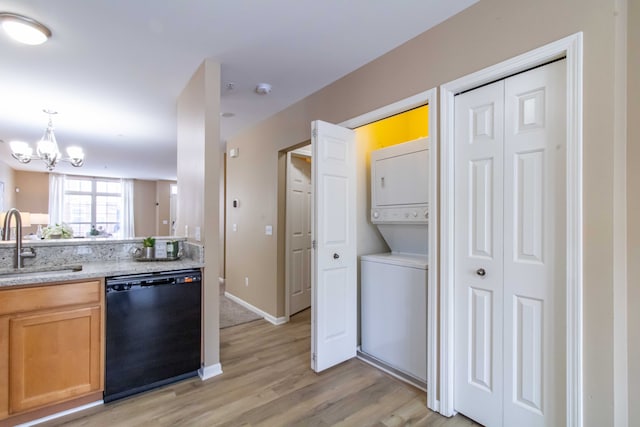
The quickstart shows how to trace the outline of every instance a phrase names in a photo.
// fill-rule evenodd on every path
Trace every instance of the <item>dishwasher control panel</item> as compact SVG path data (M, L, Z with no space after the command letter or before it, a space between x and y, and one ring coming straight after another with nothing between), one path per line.
M106 293L115 292L128 291L133 288L159 286L164 285L177 285L201 282L201 271L196 269L194 270L179 270L154 273L137 274L121 276L108 277L106 280Z

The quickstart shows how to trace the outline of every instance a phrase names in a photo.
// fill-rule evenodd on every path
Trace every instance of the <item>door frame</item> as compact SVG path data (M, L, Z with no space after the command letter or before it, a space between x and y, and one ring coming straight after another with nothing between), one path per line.
M583 36L580 32L482 70L447 83L440 86L441 106L441 219L440 235L441 269L440 365L439 370L440 399L437 411L446 416L454 416L454 374L455 370L454 335L454 224L453 220L454 206L454 98L455 94L495 81L562 57L566 57L567 112L566 217L566 304L565 311L567 324L566 361L567 390L566 401L566 426L583 426L583 344L582 329L583 305L582 300L583 278L583 251L582 232L583 228L582 149L583 144L582 133Z
M285 186L285 239L285 264L284 268L285 274L285 322L289 321L291 316L290 309L290 292L291 288L290 275L290 270L292 266L290 256L291 240L290 235L291 219L289 214L289 210L291 206L291 202L289 192L289 169L292 156L305 157L311 159L313 158L311 154L306 155L296 151L306 146L300 147L296 144L296 148L286 151L286 168L285 177L286 181ZM309 142L308 146L311 147L311 143Z
M338 125L352 129L425 105L429 105L428 125L429 129L429 159L430 164L429 189L429 217L428 226L430 231L428 235L429 245L428 261L427 310L427 406L434 410L438 411L438 402L437 395L438 391L439 341L439 318L438 273L439 269L438 232L439 211L438 204L438 188L439 182L438 159L438 110L437 88L433 88L340 123Z

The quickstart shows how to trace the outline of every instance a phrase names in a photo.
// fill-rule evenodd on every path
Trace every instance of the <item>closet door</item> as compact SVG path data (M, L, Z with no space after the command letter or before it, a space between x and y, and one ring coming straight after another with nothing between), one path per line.
M565 160L565 61L559 61L456 96L455 171L455 339L455 409L487 426L547 426L562 425L564 417L565 364L564 347L564 264L565 242L564 206Z
M454 225L455 229L455 364L455 409L487 426L498 425L502 422L503 374L502 333L503 327L503 208L504 82L500 81L457 96L455 100L455 180L456 184Z
M505 383L504 426L555 426L564 424L565 368L564 343L566 343L564 306L565 208L565 128L566 124L565 89L565 61L560 61L505 79L505 112L504 247L504 369Z

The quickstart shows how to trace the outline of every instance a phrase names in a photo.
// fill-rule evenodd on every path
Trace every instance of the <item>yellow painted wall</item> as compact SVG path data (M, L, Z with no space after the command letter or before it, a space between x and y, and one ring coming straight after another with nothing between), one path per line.
M356 138L359 140L368 140L370 147L374 150L428 136L429 132L428 125L428 121L429 105L424 105L400 114L389 117L358 128L356 130Z

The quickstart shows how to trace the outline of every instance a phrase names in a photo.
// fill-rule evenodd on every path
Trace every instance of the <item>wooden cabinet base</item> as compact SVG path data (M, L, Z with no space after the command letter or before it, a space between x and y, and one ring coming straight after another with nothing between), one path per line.
M0 426L14 425L26 417L31 420L96 401L101 401L104 379L104 280L89 280L87 281L45 285L24 288L0 290Z
M13 426L45 417L92 403L102 401L103 397L103 393L101 392L91 393L91 394L62 403L41 408L26 413L18 414L2 420L0 420L0 427L6 427Z

